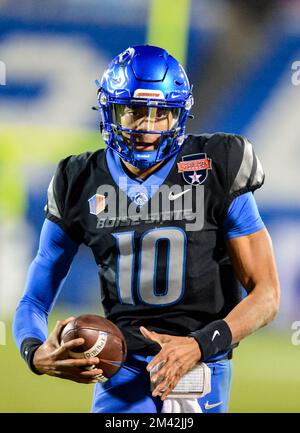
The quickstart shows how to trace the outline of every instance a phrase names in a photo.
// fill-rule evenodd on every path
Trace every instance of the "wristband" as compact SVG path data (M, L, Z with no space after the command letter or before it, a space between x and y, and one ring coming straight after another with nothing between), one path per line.
M42 341L36 338L27 338L22 342L20 350L21 354L21 355L29 367L31 371L38 375L42 375L44 373L41 373L35 369L33 362L34 353L43 343Z
M232 334L230 329L227 323L223 320L217 320L207 325L202 329L191 332L189 335L195 338L200 348L201 352L201 360L206 360L220 352L227 350L230 348L232 341Z

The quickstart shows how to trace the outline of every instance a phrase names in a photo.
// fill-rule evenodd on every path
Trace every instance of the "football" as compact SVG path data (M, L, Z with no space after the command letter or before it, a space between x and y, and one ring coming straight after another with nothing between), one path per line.
M119 371L125 361L127 352L127 348L125 339L120 329L112 322L98 315L86 314L77 317L66 325L62 330L60 338L61 344L77 338L83 338L85 343L69 352L70 358L85 358L98 357L100 361L96 366L92 366L92 368L102 369L104 374L97 378L100 382L105 382Z

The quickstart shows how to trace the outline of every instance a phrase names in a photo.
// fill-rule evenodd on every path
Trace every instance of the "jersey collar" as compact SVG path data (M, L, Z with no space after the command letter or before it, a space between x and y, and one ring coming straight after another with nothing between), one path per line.
M148 176L145 180L132 178L126 173L123 167L119 156L112 150L108 148L106 151L106 160L108 169L115 183L126 193L130 200L135 202L138 206L141 206L151 199L154 194L160 187L163 184L171 170L178 155L176 154L171 157L164 165L160 167ZM141 197L141 202L144 201L144 203L137 203L137 197Z

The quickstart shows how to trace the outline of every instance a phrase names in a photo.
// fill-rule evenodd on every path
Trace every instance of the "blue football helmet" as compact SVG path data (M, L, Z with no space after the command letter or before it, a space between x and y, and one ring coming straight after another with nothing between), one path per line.
M141 169L145 169L177 153L184 141L185 125L193 103L192 89L186 74L183 68L178 61L163 49L156 46L140 45L130 47L113 59L102 77L101 84L97 79L98 93L98 99L102 118L101 129L104 140L108 147L115 151L122 159ZM146 134L151 134L152 139L155 143L154 147L149 145L150 138Z

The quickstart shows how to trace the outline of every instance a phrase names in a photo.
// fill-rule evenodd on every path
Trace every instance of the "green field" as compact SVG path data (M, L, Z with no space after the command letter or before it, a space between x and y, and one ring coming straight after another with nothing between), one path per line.
M298 373L299 347L291 344L289 335L282 335L268 331L260 331L245 340L235 352L234 357L234 370L230 412L300 412L300 374ZM2 373L1 383L0 412L89 412L93 389L92 385L79 384L46 376L37 376L31 373L20 356L13 342L10 331L11 324L7 323L7 346L0 346L0 365ZM56 321L56 315L50 319L50 327ZM67 314L63 314L59 317L64 318Z
M300 385L299 362L300 346L292 346L290 334L280 334L265 330L260 330L243 341L234 353L234 362L232 395L230 409L231 412L300 412Z

